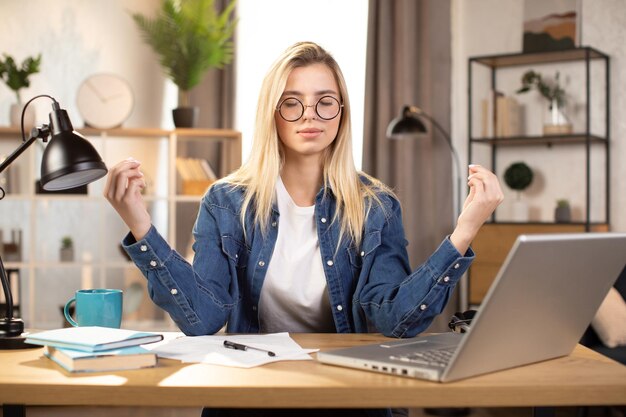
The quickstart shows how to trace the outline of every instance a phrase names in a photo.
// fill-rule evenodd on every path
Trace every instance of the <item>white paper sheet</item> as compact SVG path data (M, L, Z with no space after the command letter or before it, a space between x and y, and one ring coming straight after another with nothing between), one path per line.
M286 360L313 360L309 354L320 349L302 349L287 333L279 333L259 335L255 334L237 335L189 336L177 336L177 334L166 335L163 342L142 346L154 352L160 357L179 360L184 362L203 363L235 367L249 368L269 363ZM254 350L235 350L226 348L223 344L224 340L230 341L274 352L277 356L271 357L265 352Z

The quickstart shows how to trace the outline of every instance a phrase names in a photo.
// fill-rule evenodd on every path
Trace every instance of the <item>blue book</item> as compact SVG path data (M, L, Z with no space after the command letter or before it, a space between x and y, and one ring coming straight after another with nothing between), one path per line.
M98 352L156 342L163 340L163 335L156 333L140 332L132 330L109 328L93 326L85 327L74 327L45 331L31 334L27 336L26 343L61 348L65 348L88 352Z
M57 348L50 346L46 346L44 350L44 355L65 369L70 372L90 372L117 371L152 367L157 364L157 354L139 346L135 346L119 349L110 350L97 353L86 352L63 348Z

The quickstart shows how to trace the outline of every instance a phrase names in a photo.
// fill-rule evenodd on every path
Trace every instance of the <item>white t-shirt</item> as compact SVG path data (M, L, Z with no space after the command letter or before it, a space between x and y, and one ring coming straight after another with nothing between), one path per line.
M300 207L295 204L279 176L276 186L277 205L280 213L277 240L262 288L259 302L260 328L262 333L281 332L336 332L331 310L315 222L315 206Z

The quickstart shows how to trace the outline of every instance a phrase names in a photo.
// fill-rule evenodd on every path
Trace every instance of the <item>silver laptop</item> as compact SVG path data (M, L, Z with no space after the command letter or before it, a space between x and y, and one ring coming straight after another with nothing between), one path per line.
M570 234L522 235L518 237L489 290L467 333L443 333L368 345L317 353L317 359L323 363L436 381L447 382L567 355L572 352L604 298L626 265L626 233L586 233Z

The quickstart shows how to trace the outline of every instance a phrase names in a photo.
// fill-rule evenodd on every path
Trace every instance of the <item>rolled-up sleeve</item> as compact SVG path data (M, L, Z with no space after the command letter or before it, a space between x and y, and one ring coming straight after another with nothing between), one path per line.
M123 240L122 245L134 263L148 280L148 289L151 299L160 307L167 311L175 322L184 333L190 335L198 335L213 334L223 327L234 304L232 294L228 291L231 287L231 272L229 262L222 250L220 234L216 220L205 197L202 202L194 228L194 262L191 266L183 257L172 248L153 226L142 240L136 241L130 232Z
M364 259L360 280L365 283L357 294L358 302L368 319L378 331L388 336L399 337L412 337L426 329L435 317L443 311L456 284L468 268L475 257L471 248L463 255L458 252L447 236L431 256L420 266L412 272L409 264L400 206L396 200L392 198L392 207L380 233L380 243L368 259Z

